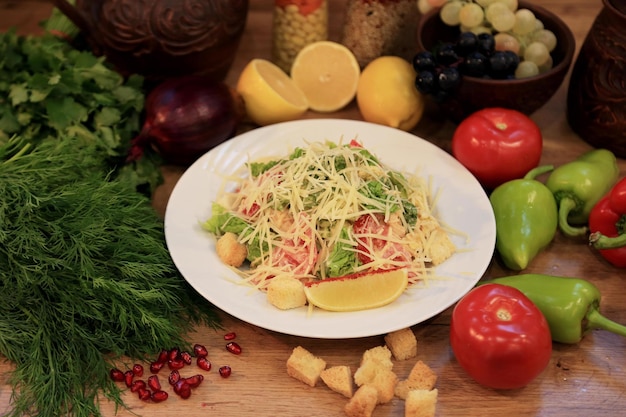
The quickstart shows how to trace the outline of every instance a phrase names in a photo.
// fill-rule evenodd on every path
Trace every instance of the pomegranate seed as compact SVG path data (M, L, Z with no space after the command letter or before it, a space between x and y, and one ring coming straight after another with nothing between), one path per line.
M194 347L194 353L196 357L200 358L205 357L208 355L208 351L206 347L202 345L198 344L195 344Z
M156 391L154 391L151 396L152 401L156 402L160 402L164 401L168 398L168 394L166 391L158 390Z
M146 388L146 384L145 381L141 380L136 380L132 382L130 389L131 392L137 392L141 389L145 389Z
M168 359L168 354L169 354L168 350L164 349L162 349L159 354L155 362L165 363Z
M151 373L155 374L159 372L165 364L165 362L152 362L150 365L150 369Z
M191 388L195 388L200 385L204 378L204 376L200 374L198 374L190 377L188 377L184 379L185 383L191 387Z
M173 389L175 393L180 395L180 393L185 387L189 388L187 383L184 378L182 378L174 384Z
M234 332L230 332L224 335L224 340L230 341L236 338L236 333Z
M116 368L112 368L110 371L110 375L111 379L117 382L120 382L125 381L125 373L120 370Z
M192 362L192 357L190 353L185 351L183 352L181 352L181 357L183 361L186 365L190 365Z
M226 348L229 352L233 354L238 355L242 353L242 349L239 344L238 344L235 342L230 342L226 344Z
M135 375L134 374L131 370L126 370L128 371L124 372L124 380L127 387L131 387Z
M175 347L175 348L170 349L168 353L168 360L170 361L180 359L180 349Z
M222 365L219 369L219 373L221 377L226 378L227 378L231 375L232 371L231 367L227 365L223 366Z
M182 399L187 399L190 397L191 393L191 386L190 388L188 384L183 385L183 386L178 394Z
M142 365L140 364L134 364L132 368L132 371L134 375L139 377L143 376L144 369Z
M168 381L170 385L175 385L181 378L180 374L178 370L172 370L169 376L168 377Z
M185 362L181 359L176 359L172 360L169 360L168 363L168 367L172 370L177 370L181 369L185 366Z
M161 385L157 375L153 375L148 378L148 384L149 388L153 390L153 391L157 391L161 390Z
M205 357L201 357L197 359L197 366L202 369L206 371L210 371L212 366L210 361L206 358Z
M150 399L151 397L150 391L144 388L140 388L138 392L138 396L142 401L146 401Z

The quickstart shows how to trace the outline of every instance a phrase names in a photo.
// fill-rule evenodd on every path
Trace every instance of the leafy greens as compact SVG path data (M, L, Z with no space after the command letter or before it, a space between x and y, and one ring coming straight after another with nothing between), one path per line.
M126 164L126 156L132 139L140 129L140 119L144 104L143 79L138 76L131 76L127 79L108 67L103 58L98 58L88 51L80 51L64 41L48 33L42 36L19 36L14 30L0 34L0 145L7 142L14 134L35 146L46 140L55 140L60 137L79 137L93 143L106 155L107 163L116 175L150 193L161 181L159 166L162 161L154 151L132 164Z
M199 323L219 328L219 321L212 307L188 286L178 273L165 246L163 224L148 199L127 182L109 178L99 147L84 138L61 137L43 142L35 147L15 136L0 147L0 353L16 365L10 379L14 389L9 417L32 415L43 417L71 416L82 417L100 416L98 405L99 393L121 405L120 389L107 375L113 361L123 355L135 358L146 358L165 348L188 345L183 336Z

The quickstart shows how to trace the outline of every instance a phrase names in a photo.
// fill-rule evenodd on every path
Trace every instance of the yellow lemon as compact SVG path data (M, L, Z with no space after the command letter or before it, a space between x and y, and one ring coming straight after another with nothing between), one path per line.
M305 294L309 303L321 309L332 311L352 311L370 309L386 305L397 299L405 290L408 284L408 275L406 269L396 269L392 270L350 275L345 277L333 278L305 285Z
M302 91L296 86L291 78L281 69L271 62L263 59L253 59L246 66L240 75L237 84L236 89L244 101L246 112L252 121L262 126L296 119L303 115L308 109L308 103Z
M348 48L341 44L330 41L318 41L305 46L295 57L290 74L294 82L305 95L311 109L320 112L331 112L339 110L351 102L355 98L360 72L360 68L355 56Z
M359 110L364 120L408 131L414 128L421 119L424 109L424 97L419 93L414 85L416 74L411 64L402 58L393 56L383 56L371 61L363 70L359 80L356 97Z

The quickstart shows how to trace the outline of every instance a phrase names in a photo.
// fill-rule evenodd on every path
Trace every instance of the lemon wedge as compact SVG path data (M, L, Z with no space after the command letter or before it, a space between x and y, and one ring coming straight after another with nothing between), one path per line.
M330 311L353 311L377 308L388 304L396 300L405 290L408 284L408 274L406 269L396 269L392 270L358 274L335 278L331 278L317 282L306 284L304 291L309 303L319 308Z

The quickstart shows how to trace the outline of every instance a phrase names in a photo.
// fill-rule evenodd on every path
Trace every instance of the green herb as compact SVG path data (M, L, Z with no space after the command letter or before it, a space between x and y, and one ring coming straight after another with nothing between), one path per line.
M220 236L227 232L238 234L242 233L245 229L251 226L241 218L228 211L227 208L218 203L212 203L212 217L201 224L202 228L215 235Z
M55 7L52 12L49 18L43 22L43 28L52 33L57 33L62 36L65 36L71 39L77 36L80 32L79 28L64 14L57 8ZM72 5L75 5L76 0L65 0Z
M251 176L255 178L267 171L281 162L278 160L273 160L266 162L253 162L249 164Z
M46 140L55 140L60 137L79 137L94 143L107 158L107 162L117 175L137 186L144 186L150 193L161 181L159 166L162 161L155 154L136 163L126 165L126 158L131 141L140 129L140 119L144 104L143 79L138 76L131 76L127 79L108 67L103 57L95 57L91 52L75 49L68 43L48 33L42 36L19 36L13 30L0 35L0 145L7 142L14 134L36 146Z
M30 416L49 417L69 416L82 417L100 416L97 397L101 394L122 406L120 387L109 379L108 372L114 361L124 355L134 358L151 358L161 349L175 346L190 347L184 336L198 324L219 328L219 321L214 309L187 285L174 267L165 245L163 225L148 199L126 182L109 178L100 147L85 138L65 137L45 141L34 147L26 140L15 137L0 146L0 353L16 365L9 379L13 387L12 406L6 417Z
M355 249L350 239L350 232L349 228L344 226L340 232L340 237L331 251L326 262L327 274L330 277L339 277L353 272L359 263Z

